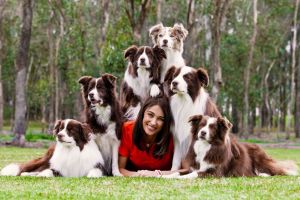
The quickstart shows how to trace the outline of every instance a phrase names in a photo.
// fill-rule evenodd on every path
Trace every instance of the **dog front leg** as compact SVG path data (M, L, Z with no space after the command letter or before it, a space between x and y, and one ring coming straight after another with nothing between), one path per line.
M118 149L120 144L120 140L119 142L118 140L114 142L112 146L112 172L113 176L122 176L122 175L119 170L118 163Z
M179 170L179 169L181 165L181 157L180 146L178 141L174 140L174 153L172 162L172 166L171 171Z
M181 179L193 179L198 178L198 174L195 170L194 172L184 175L176 177L176 178Z

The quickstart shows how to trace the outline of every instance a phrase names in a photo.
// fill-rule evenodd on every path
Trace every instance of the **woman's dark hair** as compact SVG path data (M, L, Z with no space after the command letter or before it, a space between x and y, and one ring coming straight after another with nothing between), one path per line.
M149 97L145 102L139 112L133 131L133 143L137 146L139 150L146 150L142 147L141 142L144 134L145 135L146 134L143 128L143 120L145 111L150 107L157 105L161 108L164 114L164 121L162 129L158 132L156 137L155 140L155 148L153 152L153 156L156 158L160 159L167 152L169 145L171 137L170 127L173 119L172 120L172 115L168 99L165 97Z

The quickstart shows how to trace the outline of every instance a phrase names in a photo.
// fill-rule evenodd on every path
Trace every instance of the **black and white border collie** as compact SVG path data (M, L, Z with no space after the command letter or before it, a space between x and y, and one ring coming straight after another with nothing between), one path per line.
M174 153L172 165L172 170L177 170L181 167L181 162L185 157L188 151L191 140L190 130L188 121L191 116L198 114L204 114L216 117L220 116L217 106L213 103L209 96L204 87L208 86L209 80L206 70L202 68L196 69L186 66L179 68L172 66L169 70L165 77L165 81L169 86L170 104L173 117L174 121L174 125L172 127L172 132L174 136Z
M120 107L116 93L116 77L109 74L105 74L98 78L94 78L90 76L84 76L79 79L79 82L82 86L82 94L85 107L85 112L86 122L91 128L93 132L96 136L95 140L100 150L104 159L105 167L108 171L109 175L111 174L115 176L121 176L118 166L118 149L120 144L121 132L122 120L122 116Z
M180 67L185 66L185 62L182 56L183 50L183 42L186 38L188 34L188 32L184 27L182 24L175 23L173 27L166 27L161 23L159 23L149 29L149 35L152 39L154 45L156 45L164 50L165 50L167 58L162 61L162 65L160 77L160 82L163 83L166 74L169 68L173 66Z
M150 96L156 96L160 94L160 90L158 86L160 82L160 68L161 62L166 56L165 52L160 48L156 46L154 48L146 46L136 47L138 46L133 45L126 50L124 56L128 61L128 65L125 74L123 82L121 86L120 97L122 111L126 119L131 120L136 119L142 103Z
M255 144L245 143L240 143L229 133L232 125L226 118L219 117L217 118L206 116L198 115L190 117L190 122L192 127L191 132L193 138L191 146L186 160L189 162L192 172L181 177L179 173L175 173L165 177L192 178L212 176L216 177L257 176L291 175L297 175L297 165L292 161L276 161L267 155L262 148Z
M92 131L87 124L83 124L75 120L69 119L57 121L53 131L57 141L55 147L51 153L51 157L48 163L48 168L42 171L28 172L24 172L20 174L22 176L31 176L52 177L56 176L71 177L80 177L84 176L91 177L100 177L105 174L104 161L102 155L99 150L97 145L94 140ZM19 166L13 164L8 166L1 171L1 175L19 175L20 172L13 171ZM48 157L46 153L45 158L46 160Z

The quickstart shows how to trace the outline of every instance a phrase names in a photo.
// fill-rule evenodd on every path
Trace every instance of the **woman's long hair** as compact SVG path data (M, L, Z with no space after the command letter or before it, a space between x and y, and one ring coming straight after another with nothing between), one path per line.
M143 135L146 134L143 127L143 120L145 111L150 107L157 105L161 108L164 114L164 120L162 129L158 132L156 137L155 140L155 148L153 152L153 157L160 159L167 152L169 145L171 137L170 127L172 122L172 115L168 99L165 97L149 97L145 102L139 112L133 131L133 142L138 148L138 149L143 151L146 149L142 147L141 142L143 138Z

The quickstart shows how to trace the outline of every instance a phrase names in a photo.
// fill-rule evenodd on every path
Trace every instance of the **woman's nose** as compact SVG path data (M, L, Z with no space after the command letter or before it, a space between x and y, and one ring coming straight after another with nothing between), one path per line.
M150 122L152 125L155 125L157 122L156 118L152 118Z

